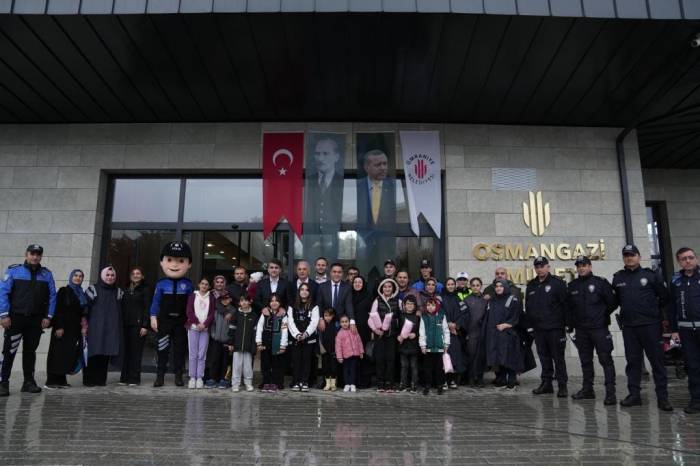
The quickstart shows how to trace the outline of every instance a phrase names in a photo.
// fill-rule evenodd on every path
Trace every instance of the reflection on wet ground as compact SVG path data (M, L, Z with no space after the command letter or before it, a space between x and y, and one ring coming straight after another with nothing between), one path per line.
M581 402L547 396L534 397L529 393L536 381L525 381L517 392L506 392L491 387L478 390L463 388L439 397L405 393L395 394L325 392L264 394L259 392L234 394L229 390L190 390L171 387L152 389L147 376L143 386L132 388L111 385L103 389L77 387L32 395L19 393L18 380L13 380L12 396L0 400L0 457L3 465L22 463L81 464L143 463L230 464L357 464L390 465L562 463L635 464L700 464L700 416L688 416L680 409L688 402L685 381L673 381L670 390L676 411L670 414L657 411L652 388L645 389L645 406L634 408L604 407L601 392L596 400ZM624 379L618 379L618 397L624 394Z

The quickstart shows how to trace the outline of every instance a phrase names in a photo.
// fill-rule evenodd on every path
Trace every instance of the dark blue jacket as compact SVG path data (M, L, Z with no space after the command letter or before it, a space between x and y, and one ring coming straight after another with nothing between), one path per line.
M671 299L669 309L669 321L672 331L678 331L678 322L700 322L700 268L696 268L692 276L688 276L682 271L675 273L672 279L670 289Z
M610 284L605 278L592 275L584 277L578 277L568 284L568 305L569 309L567 325L574 328L596 329L610 326L610 315L617 307L617 301Z
M527 325L537 330L547 330L564 328L566 324L566 310L567 292L566 283L558 277L549 274L542 282L536 277L528 282L526 290L526 317Z
M191 281L186 278L177 279L163 278L158 281L156 285L150 311L150 317L166 318L180 320L184 323L186 319L186 309L188 297L193 291L193 286Z
M626 268L614 273L612 285L617 297L620 308L621 325L633 327L653 324L662 322L662 310L668 303L668 291L660 275L648 268L638 267L632 270Z
M0 317L5 317L13 315L39 315L45 317L52 318L55 312L56 302L56 290L52 273L46 268L40 266L36 269L32 269L26 263L13 265L8 268L0 284Z

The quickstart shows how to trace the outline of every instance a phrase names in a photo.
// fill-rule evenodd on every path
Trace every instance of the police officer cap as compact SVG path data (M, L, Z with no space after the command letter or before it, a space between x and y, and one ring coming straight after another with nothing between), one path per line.
M631 244L628 244L623 247L622 251L622 255L636 255L640 254L639 250L635 245Z
M577 256L575 260L575 264L576 266L583 265L591 265L591 261L588 257L580 255L578 256Z
M420 263L420 268L432 268L431 261L427 259L423 259Z
M389 265L397 266L393 259L388 259L384 261L384 266Z
M43 247L37 244L31 244L27 247L26 252L35 253L39 253L37 254L43 255Z
M456 280L461 280L459 279L468 280L469 278L467 272L459 272L456 277Z
M549 264L549 262L547 258L543 256L540 256L535 258L534 263L533 261L534 266L541 266Z
M192 254L190 246L185 242L178 241L174 241L166 244L163 248L161 254L161 261L165 256L176 257L180 257L187 258L192 262Z

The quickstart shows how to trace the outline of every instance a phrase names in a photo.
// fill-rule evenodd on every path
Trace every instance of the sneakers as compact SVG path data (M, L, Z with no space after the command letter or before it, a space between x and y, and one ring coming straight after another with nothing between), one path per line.
M449 384L449 389L453 389L454 390L458 389L458 385L455 381L451 381Z
M253 385L246 385L246 391L249 392L253 392L254 390L254 389Z
M196 379L191 377L188 383L188 389L195 389L196 387Z
M356 386L354 385L350 385L350 392L351 392L355 393L357 390Z
M224 389L228 388L228 384L226 380L222 379L221 379L218 384L218 388L220 389Z
M232 387L232 391L235 393L238 393L240 390L240 386L236 385Z
M377 392L382 393L384 393L385 392L384 385L382 384L377 386Z
M216 388L216 383L214 380L210 379L209 380L208 379L204 385L204 387L207 389L211 389Z
M279 387L275 384L270 384L269 388L269 392L274 393L276 393L279 389Z
M346 392L350 392L350 385L345 385L343 391Z
M423 395L425 396L429 395L430 392L428 387L425 387L422 392Z
M117 385L122 386L127 386L128 384L128 383L124 381L119 381Z
M42 391L40 387L38 387L35 381L31 380L27 381L24 381L24 382L21 388L21 392L34 393L39 393Z
M204 383L202 378L197 378L196 381L196 389L201 389L204 387Z
M412 384L410 388L410 393L415 393L417 392L417 388L415 384Z
M301 385L299 384L294 384L291 388L292 391L296 391L297 392L301 391Z
M301 385L301 391L303 392L307 392L309 391L309 387L308 384L305 383Z

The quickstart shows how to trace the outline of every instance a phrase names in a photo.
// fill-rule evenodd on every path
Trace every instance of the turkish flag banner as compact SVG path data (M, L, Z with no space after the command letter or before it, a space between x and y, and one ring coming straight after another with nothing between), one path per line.
M304 133L264 133L263 138L263 222L264 236L266 239L284 217L298 238L302 236L303 209Z

